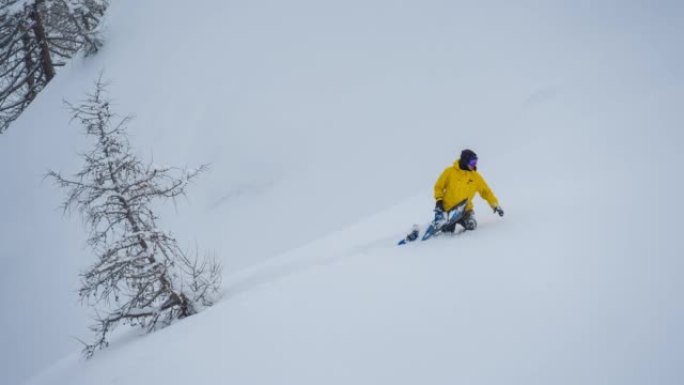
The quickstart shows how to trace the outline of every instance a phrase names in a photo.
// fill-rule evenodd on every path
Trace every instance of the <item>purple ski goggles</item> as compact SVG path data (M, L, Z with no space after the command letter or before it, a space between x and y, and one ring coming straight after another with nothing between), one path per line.
M469 168L474 169L477 165L478 159L476 158L471 158L468 162L468 164Z

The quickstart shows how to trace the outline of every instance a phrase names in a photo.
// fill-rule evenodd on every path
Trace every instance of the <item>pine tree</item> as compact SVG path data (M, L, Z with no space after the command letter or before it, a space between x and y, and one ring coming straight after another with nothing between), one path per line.
M130 118L126 117L114 123L115 117L105 96L105 85L100 78L95 85L95 90L84 103L78 106L69 105L75 119L85 127L87 135L94 139L94 148L83 155L84 166L74 179L68 179L53 171L48 174L61 187L68 191L68 197L64 203L64 209L78 208L92 231L87 242L97 255L97 262L82 274L82 286L79 293L83 303L94 306L99 315L92 329L98 336L94 343L85 345L84 353L88 358L98 349L108 345L107 334L120 323L143 327L149 331L168 324L177 319L186 317L211 304L211 297L217 290L220 279L220 266L215 262L200 262L195 258L190 258L182 251L173 235L157 227L158 216L151 207L154 202L184 195L187 186L194 178L205 170L205 166L189 171L143 164L134 154L127 139L126 126Z

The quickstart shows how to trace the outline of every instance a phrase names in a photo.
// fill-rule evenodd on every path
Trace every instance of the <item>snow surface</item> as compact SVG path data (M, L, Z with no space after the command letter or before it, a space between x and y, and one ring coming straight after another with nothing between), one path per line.
M680 241L684 121L683 5L679 1L472 2L355 0L340 2L254 0L249 2L209 0L186 2L120 0L112 3L105 22L106 44L99 56L74 59L0 139L0 303L0 384L65 384L234 383L247 384L418 384L681 384L684 380L683 248ZM187 248L216 256L225 263L224 296L216 307L142 338L136 330L121 329L109 347L87 362L80 359L78 338L88 340L88 313L77 304L78 272L93 262L85 245L86 230L76 215L66 217L58 208L63 196L44 176L48 168L70 174L81 164L76 154L88 146L76 124L71 124L62 100L78 102L103 70L119 113L136 115L130 126L132 141L143 157L160 164L193 167L210 162L211 170L190 186L188 199L163 207L160 225L173 231ZM468 146L480 154L480 169L507 212L504 218L495 217L481 200L476 205L480 227L474 232L401 248L394 245L413 223L423 223L431 216L433 180Z

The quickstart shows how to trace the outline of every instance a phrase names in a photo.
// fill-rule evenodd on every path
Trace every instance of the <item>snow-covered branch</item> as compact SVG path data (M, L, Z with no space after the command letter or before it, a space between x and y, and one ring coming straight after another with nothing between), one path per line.
M102 45L99 23L108 5L108 0L1 0L0 5L0 134L8 127L35 98L38 94L56 74L56 68L64 65L66 61L82 49L86 56L97 52Z

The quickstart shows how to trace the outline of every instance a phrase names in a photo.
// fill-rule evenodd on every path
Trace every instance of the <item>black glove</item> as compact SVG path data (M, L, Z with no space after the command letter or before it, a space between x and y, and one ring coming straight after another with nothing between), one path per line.
M436 201L435 210L438 211L444 211L443 201L442 200L438 200Z
M504 212L502 208L499 206L497 206L493 208L494 213L498 214L501 218L502 217L504 216Z

